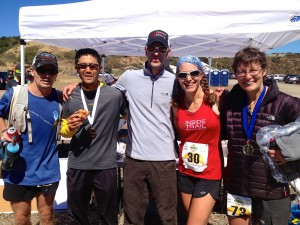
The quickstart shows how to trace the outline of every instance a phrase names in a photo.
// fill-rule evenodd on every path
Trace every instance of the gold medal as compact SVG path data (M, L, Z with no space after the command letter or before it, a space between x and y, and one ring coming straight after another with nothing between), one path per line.
M253 155L254 151L254 147L247 142L243 147L243 153L246 155Z

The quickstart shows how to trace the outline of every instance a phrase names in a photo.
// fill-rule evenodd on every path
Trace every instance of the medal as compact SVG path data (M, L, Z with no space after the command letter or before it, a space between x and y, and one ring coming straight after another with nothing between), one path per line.
M88 136L92 138L93 140L96 136L96 130L93 128L89 128L87 131Z
M242 151L243 149L243 153L246 155L253 155L254 151L254 147L248 143L244 145Z
M251 138L256 120L257 114L261 103L266 92L266 87L265 85L262 92L261 92L253 111L250 121L249 126L248 123L248 116L247 97L244 101L243 109L242 114L242 120L243 126L247 139L246 143L243 147L242 149L244 154L247 155L253 155L254 151L254 147L250 144L249 145L249 141Z
M100 84L97 89L96 94L92 111L92 115L88 115L88 117L87 118L91 126L93 125L95 116L96 110L98 104L98 100L100 95ZM91 127L87 130L87 135L92 139L94 139L96 136L96 129ZM81 90L81 96L83 105L85 110L89 110L88 109L86 102L84 93L82 89Z

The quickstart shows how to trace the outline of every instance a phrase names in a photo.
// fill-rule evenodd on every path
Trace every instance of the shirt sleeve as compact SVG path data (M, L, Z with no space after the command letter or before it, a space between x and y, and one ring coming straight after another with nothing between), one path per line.
M7 90L1 98L0 103L0 117L5 118L3 119L7 119L9 114L11 99L12 101L13 92L13 88L11 88Z
M77 130L70 130L69 125L68 127L67 119L62 119L61 131L60 131L62 136L66 138L70 138L75 134Z
M127 77L128 73L126 70L120 77L117 81L113 86L114 87L118 89L124 94L126 94L127 88Z

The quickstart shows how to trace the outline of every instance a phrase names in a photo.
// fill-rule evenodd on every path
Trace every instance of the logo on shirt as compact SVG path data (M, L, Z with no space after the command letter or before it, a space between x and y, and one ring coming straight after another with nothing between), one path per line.
M206 128L206 120L204 119L200 119L202 120L194 120L186 121L185 124L186 130L205 130Z
M160 95L163 96L168 96L168 92L160 92Z

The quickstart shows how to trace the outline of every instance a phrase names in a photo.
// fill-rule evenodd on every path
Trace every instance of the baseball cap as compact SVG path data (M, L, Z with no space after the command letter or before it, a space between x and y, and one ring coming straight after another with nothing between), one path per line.
M57 69L58 69L58 65L56 56L48 52L40 52L35 56L33 60L32 65L35 69L44 65L52 65Z
M146 45L148 46L155 42L161 42L164 46L168 48L169 46L169 42L168 35L165 31L159 30L155 30L149 33Z

